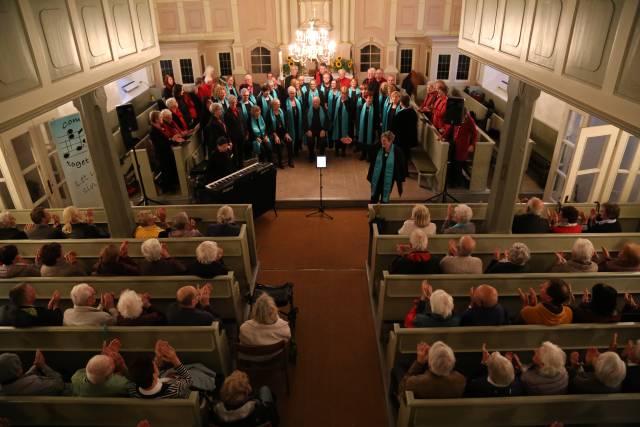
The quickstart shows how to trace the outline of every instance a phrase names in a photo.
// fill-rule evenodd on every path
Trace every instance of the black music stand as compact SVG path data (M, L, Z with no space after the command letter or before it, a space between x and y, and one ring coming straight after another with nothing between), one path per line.
M322 189L323 191L322 176L323 176L322 172L324 168L326 168L327 164L326 160L326 156L317 156L316 161L316 165L319 170L320 178L320 195L319 208L305 216L308 217L318 216L322 218L327 218L331 220L335 219L332 216L325 212L325 209L323 199L323 194Z
M126 149L133 152L134 166L136 169L141 192L141 198L136 204L136 206L148 206L153 203L159 205L163 205L164 203L148 197L146 191L142 177L139 163L135 147L136 143L136 139L132 137L131 132L138 129L136 118L132 104L124 104L116 107L117 116L119 121L121 135Z
M448 191L448 185L450 169L452 158L455 154L455 143L454 139L455 131L455 126L462 124L464 120L463 114L464 102L464 98L449 97L447 100L447 105L444 117L444 122L454 127L449 133L447 139L449 143L447 162L447 169L445 177L443 189L442 191L427 199L425 202L437 201L437 199L441 198L441 203L446 203L448 198L455 203L459 203L459 200L452 196Z

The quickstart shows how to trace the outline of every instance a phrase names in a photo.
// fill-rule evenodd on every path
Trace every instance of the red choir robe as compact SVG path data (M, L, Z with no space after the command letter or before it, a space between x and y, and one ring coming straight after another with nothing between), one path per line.
M432 109L432 123L438 130L442 129L446 129L448 125L444 123L444 118L446 111L448 97L445 95L441 96L438 96L436 100L434 101Z
M468 150L470 146L475 146L478 139L478 131L475 122L468 112L463 123L458 126L453 126L454 130L455 160L463 162L468 160ZM447 138L452 127L451 125L445 125L446 132L443 134L443 138Z

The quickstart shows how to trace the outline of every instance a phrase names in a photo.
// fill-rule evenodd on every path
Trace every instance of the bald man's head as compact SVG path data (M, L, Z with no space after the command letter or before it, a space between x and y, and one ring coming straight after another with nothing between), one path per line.
M476 247L476 243L474 239L470 236L462 236L459 241L459 247L458 256L468 256L472 254Z
M497 290L493 287L489 285L483 284L474 289L472 301L475 306L486 308L490 308L495 306L498 302L498 294Z
M179 288L177 292L177 300L180 305L184 307L194 307L197 303L197 289L193 286L184 286Z

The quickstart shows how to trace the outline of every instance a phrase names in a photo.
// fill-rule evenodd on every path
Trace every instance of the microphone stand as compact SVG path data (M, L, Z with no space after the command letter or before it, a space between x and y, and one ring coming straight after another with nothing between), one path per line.
M318 216L322 218L327 218L331 220L335 219L332 216L325 212L325 209L323 199L323 194L322 189L323 191L322 176L323 176L322 172L323 168L317 168L319 169L320 179L320 195L319 208L312 212L306 215L306 217L309 217Z

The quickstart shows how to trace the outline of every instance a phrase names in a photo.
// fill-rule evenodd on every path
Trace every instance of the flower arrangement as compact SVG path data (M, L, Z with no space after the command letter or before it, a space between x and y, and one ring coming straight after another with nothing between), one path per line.
M330 65L331 65L332 70L336 71L340 69L343 69L348 72L352 72L353 70L353 63L352 59L348 58L343 58L339 56L334 59Z

